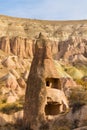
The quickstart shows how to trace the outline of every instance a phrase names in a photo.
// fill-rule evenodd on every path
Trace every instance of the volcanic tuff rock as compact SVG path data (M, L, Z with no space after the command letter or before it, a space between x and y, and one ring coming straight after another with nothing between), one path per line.
M25 88L26 86L26 84L23 78L22 79L21 77L17 79L17 81L20 86L20 87Z
M69 121L73 122L73 129L75 128L79 128L74 130L80 130L80 127L83 126L87 126L86 122L87 124L86 120L87 122L87 105L83 105L83 106L79 108L79 109L74 112L72 112L72 109L66 116L66 117ZM77 120L77 124L76 122ZM81 128L81 130L82 130L82 129ZM84 128L84 130L85 130L85 129Z
M40 32L42 33L50 39L51 41L49 46L51 46L51 51L54 59L60 59L68 60L72 61L74 55L82 54L85 57L87 57L87 36L86 38L87 32L87 22L86 20L80 21L47 21L37 20L25 19L15 18L4 16L0 16L0 27L1 25L0 34L0 49L8 53L12 53L21 57L27 57L32 58L34 54L35 42L35 40Z
M87 56L87 40L85 40L76 36L77 37L72 37L67 40L63 41L54 41L50 40L50 44L49 45L51 49L51 51L53 58L57 60L58 59L63 59L72 62L73 59L75 55L79 55L80 54L86 58ZM33 40L27 38L17 37L10 38L8 37L2 37L0 41L0 49L9 54L12 53L15 55L16 55L23 58L31 58L32 60L35 50L35 39Z
M10 130L8 129L10 128L7 129L7 127L4 129L5 128L1 128L1 126L7 126L7 125L7 124L11 124L14 123L12 124L19 123L18 121L20 121L23 117L23 111L18 111L20 112L16 112L14 113L9 115L7 114L0 113L0 127L1 130ZM13 128L12 130L14 130Z
M86 20L80 21L46 21L38 20L26 19L16 18L4 16L1 15L0 18L0 27L1 25L0 34L1 38L3 36L7 36L5 35L12 37L20 36L30 38L36 37L39 33L40 32L41 32L45 35L47 36L52 40L63 40L63 41L68 39L68 38L72 36L76 36L80 37L84 39L86 39L87 29L87 22Z
M10 39L9 35L8 37L4 36L6 37L2 37L0 40L0 49L9 54L12 53L15 55L16 55L23 58L26 57L32 58L33 56L33 46L34 48L33 44L34 44L33 40L28 39L20 37L15 37Z
M46 123L46 119L48 115L54 116L52 115L57 115L61 112L65 111L69 108L68 103L68 102L64 93L62 92L61 87L59 83L60 76L58 74L56 67L52 58L51 49L49 45L51 41L46 38L40 33L38 38L37 39L35 46L35 52L34 57L32 62L30 71L27 83L27 87L25 97L24 115L24 128L28 128L35 130L39 130L40 126L44 123ZM49 89L46 88L49 87ZM65 110L64 108L65 105ZM51 111L50 109L51 106ZM27 116L28 114L28 118ZM61 90L58 90L59 89Z
M11 38L8 36L9 37L4 36L6 37L1 37L0 42L0 49L9 54L12 53L15 55L16 55L23 58L31 58L32 60L34 53L35 48L34 50L35 47L35 38L34 40L32 39L20 37L15 37ZM55 41L50 41L49 47L50 46L51 46L51 50L53 55L55 56L58 52L58 48L57 50L58 43Z
M9 37L2 37L0 43L0 49L9 54L10 54L10 41Z
M14 90L18 88L19 86L17 82L15 77L13 77L15 76L10 73L6 74L8 75L3 76L2 80L3 79L4 79L6 83L6 87Z
M65 41L59 42L58 48L59 48L58 58L60 59L61 58L66 59L71 61L75 55L77 55L81 54L85 57L87 57L87 40L82 39L79 37L74 37L73 39L73 37Z
M16 66L14 61L13 61L11 56L9 56L5 58L2 62L2 63L4 66L10 68L8 67L12 68L10 67L15 68Z
M3 82L7 80L8 86L11 86L11 90L15 89L17 85L20 85L17 90L18 91L14 90L19 98L22 94L23 97L24 93L26 84L24 80L22 79L23 77L26 81L27 80L29 72L30 66L31 66L32 70L33 78L31 76L31 79L35 79L30 81L30 86L34 83L34 87L36 94L37 98L33 100L34 94L30 98L31 101L35 100L36 104L37 100L42 101L42 99L45 104L45 99L47 100L46 103L46 108L45 115L46 113L55 114L54 111L58 113L60 112L53 109L53 111L49 109L49 105L46 93L47 93L47 89L44 88L44 86L48 87L52 87L51 90L54 89L63 89L67 96L70 96L72 86L76 87L77 85L76 84L71 77L75 78L73 79L78 79L78 77L83 78L87 81L87 26L87 22L86 20L80 21L45 21L39 20L25 19L15 18L4 16L0 16L0 82L1 88L0 93L3 91L3 95L4 95L10 90L4 86L6 86L7 85ZM41 43L44 41L37 37L40 32L46 36L42 38L46 42L46 46L45 44L40 44L36 45L37 41ZM31 61L32 61L34 55L37 55L36 56L37 60L33 59L35 60L34 64L38 66L37 69L33 69L31 65ZM17 77L13 80L13 84L10 80L12 76ZM67 62L72 64L76 66L71 68ZM37 78L37 75L35 78L35 74L39 75L37 79L41 82L36 82ZM35 48L39 48L39 49L36 54L35 53ZM50 103L52 109L56 104L54 102L54 105ZM43 107L42 107L40 111L44 113ZM12 75L9 78L9 70ZM37 89L41 89L41 92L38 92ZM37 108L35 105L35 110L37 111L38 106ZM41 80L41 77L45 77L45 81L43 78ZM32 112L29 114L34 113L33 109L32 108ZM11 96L13 101L13 95L8 95ZM55 68L54 62L56 63L56 67ZM35 86L39 86L40 85L43 87L37 87ZM42 119L38 119L39 121L44 120ZM33 118L31 115L31 120L33 120ZM52 116L48 116L52 118L54 117ZM84 68L80 68L79 66L83 67ZM46 40L46 37L48 39L50 40ZM40 93L39 96L38 95L37 97L38 93ZM51 98L49 99L55 99L53 98L49 97ZM43 46L44 50L42 51ZM42 60L39 60L39 58L42 59ZM45 62L43 59L45 58ZM41 105L44 106L44 104L43 104ZM62 78L59 77L64 77ZM15 80L15 85L14 83ZM41 85L44 84L43 86ZM60 105L61 107L61 102ZM44 114L43 117L44 119Z

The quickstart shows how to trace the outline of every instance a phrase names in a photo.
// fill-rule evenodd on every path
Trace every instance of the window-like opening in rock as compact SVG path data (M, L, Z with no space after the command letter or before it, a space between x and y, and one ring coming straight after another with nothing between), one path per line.
M50 86L50 82L48 81L46 81L46 86Z
M45 111L46 115L58 115L60 111L59 108L60 108L60 104L54 103L48 103L45 107Z
M60 79L54 78L47 78L46 80L46 84L47 88L48 86L52 88L61 89L61 84Z

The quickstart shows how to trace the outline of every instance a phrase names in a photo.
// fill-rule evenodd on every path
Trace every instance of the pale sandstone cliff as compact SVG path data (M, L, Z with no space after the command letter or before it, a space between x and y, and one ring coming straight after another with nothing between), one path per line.
M50 39L50 43L52 55L53 55L54 59L61 59L59 58L66 60L73 60L73 56L80 54L81 54L86 57L87 57L87 36L86 38L87 32L87 22L86 20L80 21L46 21L36 20L26 19L16 18L4 16L0 16L0 27L1 25L0 34L0 49L8 53L12 53L20 57L26 58L24 57L31 58L32 58L34 54L34 48L35 44L34 44L37 37L40 32L42 33Z
M87 58L87 41L86 39L82 39L79 37L71 37L70 39L63 41L57 42L59 41L51 41L50 39L50 43L49 45L51 49L51 53L52 53L54 59L57 60L61 59L65 60L70 61L72 62L75 56L81 55L85 58ZM28 58L32 59L34 54L35 42L35 40L36 39L32 40L28 38L16 37L12 38L8 37L2 37L0 41L0 49L9 54L12 53L15 55L16 55L22 58Z
M15 18L4 16L0 16L0 76L1 84L2 90L0 90L1 96L3 95L4 97L8 99L6 101L14 102L14 100L12 99L18 100L17 97L22 100L20 96L24 96L24 94L26 86L26 81L28 77L29 71L31 64L31 62L35 53L36 40L38 39L38 34L39 36L40 32L46 36L49 41L49 42L48 46L45 46L47 50L49 50L48 48L50 48L50 54L51 58L49 56L49 51L43 50L46 51L45 59L46 58L43 65L43 61L39 63L39 59L41 55L41 52L37 51L36 57L37 57L36 61L34 62L39 64L36 71L32 70L34 75L39 73L39 75L42 74L43 69L40 69L40 64L42 65L44 66L45 71L44 75L47 77L56 75L57 72L63 77L58 84L60 90L60 86L64 86L64 91L68 98L69 97L71 93L71 88L77 87L77 85L72 79L72 78L67 78L67 75L64 73L68 73L67 69L73 78L72 73L73 73L74 77L76 77L80 76L80 78L85 78L86 80L87 74L87 25L87 21L45 21L37 20L25 19ZM76 71L80 73L76 73L75 68L70 68L67 63L67 62L77 66L78 65L83 65L85 66L84 70L84 74L79 70ZM3 80L5 82L2 82L2 80L4 75L8 78L8 75L6 75L10 72L15 78L15 83L13 80L13 84L8 80ZM52 79L47 78L45 82L46 82L47 86L50 86L48 82L54 82L53 83L52 87L55 83L55 79L52 81ZM37 79L38 75L35 80L35 87L34 85L35 91L37 95L37 92L35 90L37 90L36 85L38 86ZM19 85L18 90L14 89L14 91L13 92L13 88L17 86ZM56 68L52 62L57 63ZM48 118L49 122L51 120L52 116ZM30 83L33 84L34 80L31 80ZM37 103L36 99L40 100L39 99L38 96L35 100L37 105ZM55 99L50 97L50 101ZM35 106L35 110L40 107ZM32 116L29 120L33 120ZM48 109L47 113L51 110L49 109ZM34 98L31 99L32 103ZM51 63L52 58L54 59ZM44 79L41 79L41 83L42 81ZM42 95L44 94L42 90ZM58 61L54 62L54 60ZM42 88L44 89L43 85L42 87ZM26 114L26 118L27 120L27 116ZM72 116L70 119L72 120ZM33 94L32 97L34 97ZM65 67L63 66L66 65ZM13 85L15 84L16 86ZM7 88L5 87L8 86ZM11 101L9 98L10 97ZM86 113L86 108L85 111ZM32 112L34 111L33 109ZM53 112L55 111L54 109ZM62 121L63 123L63 118Z

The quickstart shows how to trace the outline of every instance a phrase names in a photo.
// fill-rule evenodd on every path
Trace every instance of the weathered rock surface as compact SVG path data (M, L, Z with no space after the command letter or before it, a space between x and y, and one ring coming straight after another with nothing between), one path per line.
M17 112L13 114L8 115L6 114L0 113L0 126L6 126L8 124L17 124L18 123L19 124L20 122L20 126L22 122L21 121L23 118L23 111L18 111L20 112Z
M17 94L13 91L9 91L7 94L7 98L6 103L12 103L17 102L15 101L19 99L18 98Z
M0 43L0 49L9 54L10 54L10 41L9 37L2 37Z
M75 65L85 65L86 67L87 63L87 57L86 57L81 54L79 54L72 57L72 63Z
M17 79L20 78L20 76L15 69L14 70L13 68L9 70L11 74L12 73Z
M37 20L16 18L5 16L0 15L0 27L1 25L0 35L3 36L3 35L5 36L6 34L11 37L16 36L30 37L34 37L38 35L39 32L41 32L45 35L49 37L51 39L60 40L62 39L63 41L68 39L69 37L73 35L73 36L77 36L82 37L85 39L86 38L87 30L87 22L86 20L78 21L47 21Z
M20 87L25 88L26 88L26 84L23 78L21 78L21 77L17 79L17 81Z
M50 39L50 42L49 47L50 45L52 55L54 59L62 59L73 62L72 61L72 59L74 63L75 60L77 55L78 60L77 58L78 61L79 57L78 55L83 55L80 57L80 61L82 58L83 62L87 56L87 42L86 38L85 40L81 38L77 37L70 37L68 40L59 42L60 41L51 41ZM34 40L31 40L27 38L19 37L15 37L11 39L8 37L3 37L2 39L1 37L0 48L0 49L4 51L9 54L9 53L13 53L13 54L23 58L31 58L32 60L34 53L35 44Z
M33 56L33 40L30 40L25 38L19 37L15 37L17 38L13 38L11 41L11 52L16 55L20 57L27 57L32 58Z
M86 109L87 111L87 105L84 105L84 106L79 109L80 110L75 111L75 113L72 113L73 117L72 115L73 119L74 120L78 120L78 124L77 125L78 127L85 126L87 122L86 123L87 119L87 114Z
M11 68L15 68L16 66L14 61L13 61L11 56L9 56L5 58L2 62L2 64L6 67Z
M80 127L72 130L87 130L87 126L82 126L84 127Z
M19 86L19 84L18 84L16 79L13 75L9 73L10 74L8 74L5 76L3 77L6 78L6 82L5 80L6 84L6 87L14 90L18 88Z
M24 81L25 80L29 79L28 78L29 72L29 70L26 70L23 74Z
M59 49L58 57L59 59L62 58L66 60L72 61L73 57L76 55L82 55L83 57L87 57L87 40L85 40L80 37L81 38L77 37L72 37L68 39L68 40L60 42L59 43L58 47Z
M34 42L35 41L25 38L21 37L17 37L11 38L9 36L7 37L6 35L4 38L3 36L0 40L0 49L9 54L12 53L17 56L24 58L26 57L33 58L34 44L33 46Z
M0 78L0 81L3 82L4 81L7 88L13 90L20 88L19 87L19 85L15 77L15 76L10 73L7 74Z
M60 105L59 110L60 113L65 111L66 109L67 111L69 109L68 102L68 101L63 91L57 89L51 88L47 87L49 88L46 88L47 94L47 102L49 105L50 103L59 104ZM56 112L54 109L53 115L57 115L56 114L57 109ZM50 104L50 108L49 110L51 114L51 109L52 109ZM65 109L64 111L64 104L65 105ZM47 112L49 113L48 110Z
M60 105L62 105L62 107L66 106L67 110L68 108L68 104L64 94L61 90L61 86L58 85L59 80L60 76L59 76L55 66L54 62L52 58L51 49L49 45L49 40L45 38L44 37L42 34L40 34L36 42L35 47L35 54L32 62L30 71L27 83L27 87L25 97L24 115L24 127L29 129L30 128L34 130L39 130L40 126L44 123L46 122L46 117L51 114L52 116L55 115L53 111L57 110L56 111L56 115L57 115L64 110L62 109L64 108L60 108ZM59 92L61 96L59 100L58 95L56 98L55 94L58 94ZM50 99L52 98L51 103L49 101L49 97ZM50 107L52 108L51 113L50 112ZM63 101L62 97L63 95L64 99ZM60 89L58 92L56 91L59 89ZM46 88L49 87L49 89ZM52 92L53 89L53 94ZM51 94L50 92L51 90ZM50 96L54 96L52 97ZM27 116L28 114L28 118Z
M14 102L19 98L16 97L23 96L24 94L26 83L23 81L29 79L28 80L27 84L29 88L27 88L26 93L30 95L28 96L30 97L26 96L26 101L25 108L27 111L24 116L24 126L28 127L29 124L34 130L38 129L41 124L46 124L44 123L48 120L45 119L54 119L54 114L55 116L54 110L58 116L58 113L60 113L60 105L64 106L64 109L67 105L59 102L63 101L62 98L58 101L54 93L57 93L58 88L61 96L61 90L64 90L65 94L68 95L70 94L70 88L77 86L75 82L65 74L65 75L61 78L56 68L53 59L62 61L61 63L65 63L65 64L70 63L76 66L85 66L84 69L84 73L86 73L86 69L85 68L87 65L87 21L60 21L62 22L56 21L46 21L26 19L21 19L8 17L4 16L0 16L0 70L0 74L1 78L0 79L2 87L3 89L0 93L4 94L8 93L7 103ZM69 113L67 117L67 119L71 120L75 123L76 120L78 124L78 120L79 118L79 123L77 127L86 126L86 111L87 107L85 105L84 107L78 111L74 113ZM7 125L7 123L9 123L10 118L9 116L9 120L6 115L2 122L0 117L0 120L1 124ZM3 85L2 81L7 81L5 82L10 89L11 90L15 90L12 92L16 92L17 96L15 94L10 93L8 88L4 88ZM44 34L46 37L38 38L37 37L40 32ZM33 75L28 78L28 75L29 71L30 65L31 67L30 74L32 74ZM82 76L79 76L83 78L84 75L82 71ZM45 87L49 87L49 92L48 91ZM52 93L53 88L56 92ZM5 118L9 121L4 122ZM86 77L87 73L84 80L86 81L87 79ZM47 92L49 93L50 96L47 96ZM32 67L31 62L33 58L33 60ZM10 70L10 74L11 75L7 74ZM23 76L24 80L20 77L21 76ZM45 39L47 36L49 40ZM35 69L34 66L38 66ZM30 105L27 105L29 101ZM28 106L29 110L28 112L27 108ZM60 73L62 73L62 70L61 72L59 68ZM0 129L5 129L3 128L0 127ZM34 60L33 57L34 55L35 55ZM8 75L2 76L5 74L6 74ZM79 74L77 73L76 77ZM56 109L58 109L57 113ZM52 92L50 92L51 89ZM69 70L72 71L74 70ZM17 77L15 78L12 77Z
M87 26L86 21L60 21L62 22L56 21L45 21L22 19L13 18L4 16L0 16L1 18L0 23L1 27L3 26L0 31L1 36L0 41L0 49L8 53L12 53L20 57L27 57L32 58L34 54L35 43L35 39L40 32L41 32L51 40L50 44L49 45L51 48L51 52L55 60L56 59L61 59L73 61L72 60L75 55L76 55L80 54L87 58L87 36L86 38L87 32ZM4 26L3 24L4 22Z

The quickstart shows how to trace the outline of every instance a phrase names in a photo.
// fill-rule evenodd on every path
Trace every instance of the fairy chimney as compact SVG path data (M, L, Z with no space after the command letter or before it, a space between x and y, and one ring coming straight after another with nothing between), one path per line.
M42 124L43 124L48 120L46 120L48 115L53 115L51 116L58 115L60 110L58 109L62 109L61 111L63 110L63 106L62 108L61 106L63 102L63 98L65 99L64 103L66 107L67 108L68 108L68 104L67 100L63 92L64 91L58 90L62 88L60 88L58 83L59 79L59 75L58 74L52 58L51 49L49 45L50 41L47 39L46 39L41 33L36 41L35 48L35 52L34 57L32 62L30 71L29 76L27 82L27 87L25 97L24 114L23 123L24 121L24 128L27 129L35 130L39 130ZM59 93L60 93L60 96L57 96ZM56 96L55 95L55 90L56 92ZM49 109L51 108L52 110ZM53 95L52 93L53 91ZM64 95L64 97L62 96ZM56 114L55 112L56 110Z

